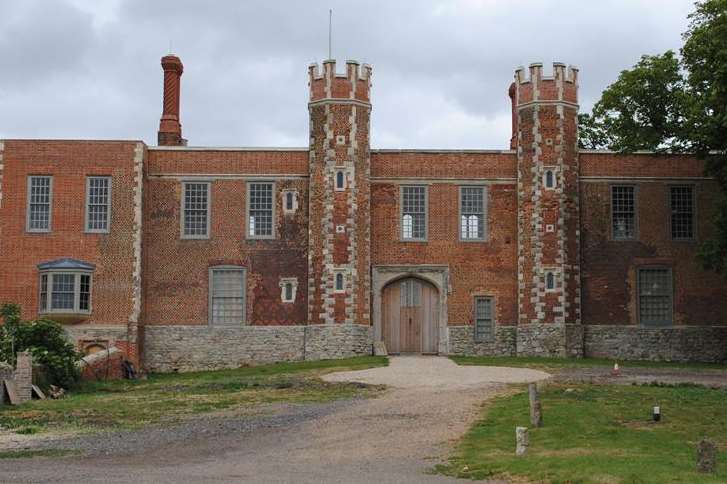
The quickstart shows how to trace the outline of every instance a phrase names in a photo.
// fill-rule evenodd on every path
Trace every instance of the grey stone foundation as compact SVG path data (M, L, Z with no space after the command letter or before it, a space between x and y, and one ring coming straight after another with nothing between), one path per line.
M564 357L567 355L566 346L566 325L560 324L530 324L517 326L517 356Z
M478 342L474 342L474 330L472 325L461 325L448 327L449 335L449 355L456 355L479 356L514 356L516 352L517 328L514 326L496 326L493 340Z
M723 326L718 327L700 326L688 327L648 328L630 325L584 325L584 338L585 356L630 360L679 361L715 362L727 362L727 327Z
M285 361L297 361L340 358L372 354L371 327L353 324L331 324L327 325L265 326L246 326L230 328L217 328L204 325L144 326L144 368L151 372L190 371L236 368L248 364L258 364Z

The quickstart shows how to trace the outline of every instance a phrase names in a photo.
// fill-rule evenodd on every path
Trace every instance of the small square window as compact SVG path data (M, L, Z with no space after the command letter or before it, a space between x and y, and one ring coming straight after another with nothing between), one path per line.
M281 301L284 303L292 303L296 300L297 289L298 283L297 278L291 277L281 278L279 284L281 291Z

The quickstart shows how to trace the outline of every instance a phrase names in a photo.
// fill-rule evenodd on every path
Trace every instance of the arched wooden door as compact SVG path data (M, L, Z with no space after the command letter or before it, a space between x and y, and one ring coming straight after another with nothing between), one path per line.
M382 336L389 353L437 353L438 347L439 300L437 289L431 284L416 278L408 278L393 282L384 288L382 296Z

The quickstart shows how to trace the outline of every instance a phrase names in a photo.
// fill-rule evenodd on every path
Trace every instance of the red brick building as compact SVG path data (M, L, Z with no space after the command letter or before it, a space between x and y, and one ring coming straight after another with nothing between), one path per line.
M541 63L517 70L510 92L514 120L510 150L378 150L370 148L371 67L348 61L344 72L337 72L334 60L309 67L310 146L303 148L223 148L186 146L179 119L182 63L176 56L163 57L164 100L157 147L137 141L0 140L0 300L21 303L24 318L44 316L60 320L83 352L118 346L130 360L150 371L232 367L255 362L328 358L371 353L374 342L383 342L389 351L448 354L594 356L637 359L723 361L727 358L727 287L717 275L701 270L694 257L699 243L710 235L717 185L703 174L703 163L691 156L578 150L578 70L554 63L552 76L545 76Z

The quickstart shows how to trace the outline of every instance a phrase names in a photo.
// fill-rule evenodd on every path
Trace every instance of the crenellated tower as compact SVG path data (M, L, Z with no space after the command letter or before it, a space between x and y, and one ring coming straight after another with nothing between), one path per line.
M578 69L554 62L552 78L544 76L542 63L534 63L529 66L529 77L522 67L516 71L514 82L510 90L513 101L514 146L517 150L518 192L518 332L517 353L523 355L563 356L580 354L582 346L580 323L579 210L577 125L578 105Z
M370 115L371 111L370 94L371 67L347 60L345 73L337 73L335 60L325 60L321 70L316 63L309 67L310 100L309 105L310 125L309 178L309 243L308 318L309 324L325 324L340 323L370 325Z

